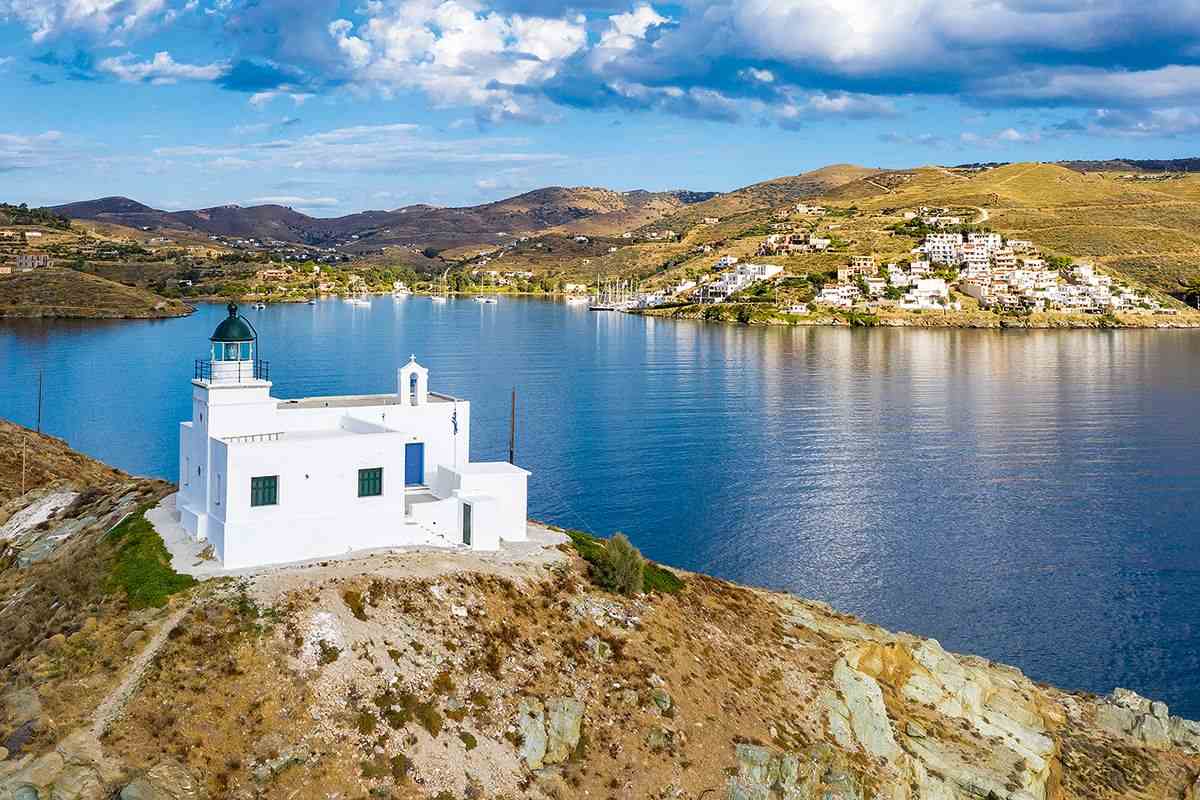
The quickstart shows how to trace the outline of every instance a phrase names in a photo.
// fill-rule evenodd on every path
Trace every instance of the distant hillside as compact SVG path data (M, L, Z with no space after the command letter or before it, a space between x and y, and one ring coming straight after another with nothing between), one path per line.
M1161 290L1177 293L1183 285L1200 279L1200 175L1190 174L1171 180L1124 179L1118 172L1085 172L1050 163L1013 163L966 174L939 167L889 171L843 185L825 195L828 200L852 203L865 212L933 205L977 210L970 220L980 219L986 208L988 226L1013 237L1027 239L1051 253L1089 259Z
M655 226L680 232L690 229L707 217L723 218L755 211L783 207L805 199L825 194L845 184L877 173L881 170L846 164L837 164L797 175L777 178L747 186L730 192L717 195L703 202L695 203L659 221Z
M0 317L24 317L107 318L147 319L183 316L192 311L182 302L165 298L145 290L130 287L88 274L66 269L46 269L0 277Z
M592 232L615 232L623 226L636 226L693 203L709 199L713 193L687 192L622 192L590 187L549 187L480 206L450 208L416 205L389 211L370 211L334 218L315 218L278 204L248 207L229 205L197 210L170 212L157 210L127 198L113 197L55 207L53 211L72 218L117 224L129 227L192 231L213 235L323 245L340 245L349 250L363 250L398 244L438 248L499 241L501 234L529 234L592 220Z
M0 202L0 225L19 225L38 226L62 229L70 228L70 221L66 216L45 208L28 208L25 204L15 205Z
M1061 166L1078 171L1097 172L1187 172L1200 172L1200 158L1189 158L1158 160L1136 159L1122 159L1092 161L1086 160L1077 160L1057 162Z

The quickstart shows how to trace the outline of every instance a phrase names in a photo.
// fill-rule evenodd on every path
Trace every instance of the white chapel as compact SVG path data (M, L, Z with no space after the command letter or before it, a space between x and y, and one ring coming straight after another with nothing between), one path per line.
M197 361L192 386L192 420L180 423L178 507L185 530L198 540L209 542L225 568L234 569L340 555L354 550L420 545L496 550L501 542L526 539L528 471L505 462L472 462L469 455L470 403L428 390L429 371L412 359L398 370L395 394L325 397L285 400L272 397L267 363L258 358L256 331L231 303L228 315L213 332L209 357Z

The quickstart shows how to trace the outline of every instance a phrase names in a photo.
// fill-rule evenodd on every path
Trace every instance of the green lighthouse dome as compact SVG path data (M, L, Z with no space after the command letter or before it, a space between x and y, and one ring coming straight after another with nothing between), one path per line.
M227 308L230 315L217 326L210 338L211 342L246 342L255 340L256 336L252 328L245 319L238 316L238 308L236 304L230 303Z

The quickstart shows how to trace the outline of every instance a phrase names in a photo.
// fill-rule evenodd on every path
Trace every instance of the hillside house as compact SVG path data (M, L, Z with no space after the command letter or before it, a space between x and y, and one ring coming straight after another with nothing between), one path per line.
M838 283L845 283L852 282L858 277L874 276L877 272L874 257L869 255L851 256L848 264L838 269Z
M40 269L45 269L51 267L53 263L52 259L49 255L37 253L23 253L17 255L14 266L16 272L28 272Z

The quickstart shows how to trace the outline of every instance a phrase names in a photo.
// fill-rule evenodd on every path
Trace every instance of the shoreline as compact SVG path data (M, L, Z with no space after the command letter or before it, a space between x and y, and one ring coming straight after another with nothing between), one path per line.
M721 304L675 306L664 308L637 309L629 312L643 316L749 326L808 327L921 328L993 330L1200 330L1200 315L1115 315L1111 318L1093 315L1079 315L1048 313L1035 313L1024 317L1006 316L980 311L924 314L920 312L891 312L879 315L849 312L791 315L771 309L757 309L753 306L731 306L726 309ZM749 319L738 319L739 308L751 308ZM714 313L709 309L721 309Z

